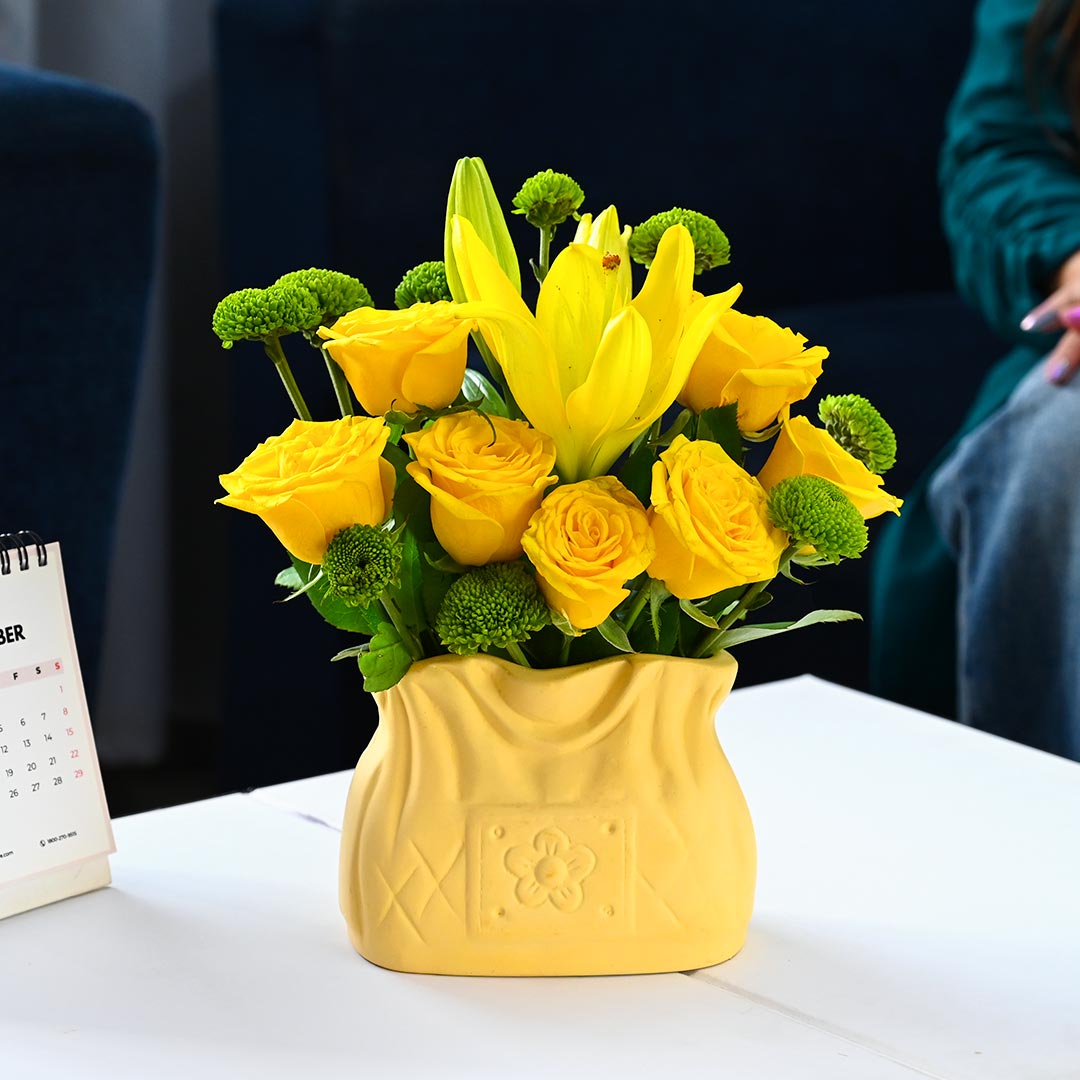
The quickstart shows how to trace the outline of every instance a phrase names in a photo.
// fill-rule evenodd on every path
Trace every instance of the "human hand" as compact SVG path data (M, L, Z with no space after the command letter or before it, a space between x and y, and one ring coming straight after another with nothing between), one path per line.
M1022 330L1040 334L1066 330L1045 361L1044 374L1049 382L1060 385L1066 384L1080 367L1080 251L1065 263L1058 275L1054 292L1025 316L1020 325Z

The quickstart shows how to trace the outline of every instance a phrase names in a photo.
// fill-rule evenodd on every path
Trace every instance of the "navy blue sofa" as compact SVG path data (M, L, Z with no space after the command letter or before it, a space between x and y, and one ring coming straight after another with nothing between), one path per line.
M544 166L569 170L584 185L589 210L615 200L628 223L678 203L712 213L732 238L733 264L701 279L708 292L744 281L743 310L767 313L832 349L821 392L863 392L894 422L902 450L888 487L901 495L959 423L983 371L1002 348L955 294L939 220L936 167L945 111L964 62L970 34L972 0L753 4L707 0L674 4L577 2L550 9L522 3L465 2L437 5L385 0L221 0L218 10L227 266L230 288L262 284L297 266L327 265L358 275L385 307L404 268L439 255L444 194L455 158L481 154L505 202L523 178ZM251 732L235 725L237 774L260 781L298 769L340 766L365 742L373 716L353 673L330 672L325 660L337 646L305 610L260 617L274 593L267 582L282 560L269 538L259 547L242 521L230 597L238 606L232 647L289 676L256 695L248 681L241 691L270 742L285 746L299 724L318 745L254 767L242 757ZM808 671L861 688L867 684L867 627L850 623L740 650L741 685ZM867 559L819 575L817 584L779 597L769 615L822 607L868 608ZM237 458L288 421L288 406L269 370L235 422ZM532 251L533 232L516 217L511 224L522 251Z
M0 531L26 528L61 542L73 621L88 695L92 701L97 683L108 571L137 378L141 363L154 252L157 206L158 149L150 119L138 106L116 94L69 78L0 66L0 289L8 313L0 330L0 395L4 416L3 490L0 500Z

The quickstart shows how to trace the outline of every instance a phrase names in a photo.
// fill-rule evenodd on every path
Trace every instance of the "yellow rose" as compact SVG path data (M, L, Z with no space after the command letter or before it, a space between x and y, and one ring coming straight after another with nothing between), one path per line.
M673 595L687 600L700 598L734 587L775 577L787 537L768 522L765 489L717 444L678 436L653 467L651 524L656 543L656 554L648 570L650 576L662 581Z
M404 436L417 459L407 466L408 472L431 496L431 521L438 540L454 559L467 566L514 560L522 554L521 537L546 488L558 480L552 474L556 451L553 441L524 422L489 416L485 417L471 411L443 417L423 431Z
M588 629L601 624L630 592L623 585L643 571L652 559L654 548L647 514L638 499L614 477L603 476L555 489L532 517L521 544L537 572L538 581L549 606L563 613L576 628Z
M260 516L291 555L311 564L320 564L329 542L339 530L355 524L377 525L384 521L390 513L395 483L395 470L381 455L390 431L381 418L350 417L328 422L294 420L284 432L261 443L234 472L219 477L228 494L216 502Z
M805 474L817 475L833 482L845 492L867 520L888 511L898 514L903 501L884 491L882 477L871 472L865 465L839 445L827 431L813 426L807 418L800 416L785 421L771 453L758 475L759 482L767 490L786 477Z
M820 375L828 350L821 346L805 348L807 339L763 316L752 316L730 309L722 314L694 364L687 382L678 399L680 403L698 413L710 408L738 402L738 423L743 432L759 431L771 425L786 407L807 397Z
M371 415L381 415L392 409L413 413L420 405L435 409L450 405L459 394L464 376L469 333L474 323L457 317L455 304L442 301L434 303L419 303L399 312L362 307L341 317L330 327L319 327L318 335L328 341L327 349L340 366L363 409Z

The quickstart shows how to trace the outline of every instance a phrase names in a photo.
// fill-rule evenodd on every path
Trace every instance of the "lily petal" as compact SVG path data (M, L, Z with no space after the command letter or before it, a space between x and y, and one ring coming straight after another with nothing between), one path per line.
M631 303L646 320L653 340L654 362L662 362L662 358L674 354L682 328L683 318L691 303L694 263L694 247L689 231L682 224L668 228L661 238L654 259L642 288Z
M566 430L566 419L553 351L539 331L531 314L525 308L523 316L497 305L477 302L458 306L462 318L475 319L482 329L502 367L511 390L525 415L536 428L560 442Z
M566 415L569 428L574 437L572 450L564 454L561 444L559 465L566 479L577 479L603 472L651 421L639 419L641 400L649 381L652 356L652 340L645 319L632 307L626 307L610 322L597 349L588 378L566 401Z
M653 370L656 381L651 383L647 395L647 406L651 422L663 413L681 391L697 358L724 311L731 307L742 291L742 284L737 284L724 292L695 302L686 313L686 324L666 371L654 359Z
M609 319L618 309L618 277L603 268L603 253L585 244L570 244L556 257L540 290L536 311L536 323L557 357L560 389L564 400L585 381Z
M498 305L517 315L531 317L529 309L512 283L468 219L454 214L451 225L453 248L464 288L469 301L484 301Z

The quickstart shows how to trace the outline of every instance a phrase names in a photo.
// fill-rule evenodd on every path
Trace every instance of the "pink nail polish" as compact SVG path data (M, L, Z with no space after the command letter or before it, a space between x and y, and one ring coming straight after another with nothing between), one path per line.
M1080 327L1080 306L1076 306L1066 311L1060 317L1062 322L1067 326L1074 329Z
M1068 362L1064 360L1058 360L1047 370L1046 377L1049 382L1057 384L1062 382L1070 369Z

